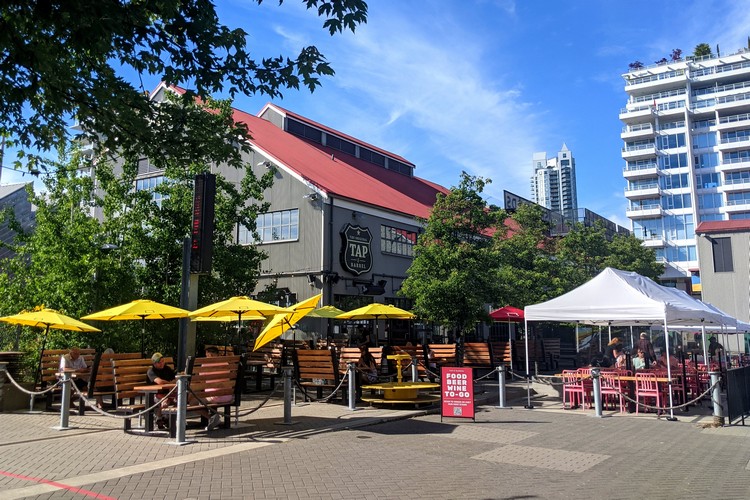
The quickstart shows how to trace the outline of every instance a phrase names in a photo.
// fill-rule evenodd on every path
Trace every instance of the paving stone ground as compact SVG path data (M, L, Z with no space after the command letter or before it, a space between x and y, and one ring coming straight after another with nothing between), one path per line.
M480 396L476 421L441 417L432 410L361 408L355 412L340 404L298 403L292 407L292 425L283 425L283 403L275 398L251 415L263 395L249 396L243 403L239 424L228 430L188 429L188 446L175 446L165 433L123 433L121 421L97 415L70 416L71 430L58 431L59 414L0 413L0 500L18 498L62 499L107 498L221 499L334 498L463 498L478 499L545 498L670 499L675 498L750 499L750 428L739 426L712 428L709 407L695 409L672 422L649 415L620 415L605 411L605 418L596 418L591 411L563 410L555 396L540 389L533 399L534 409L524 409L525 385L514 383L508 387L510 409L498 409L493 398L498 386L487 385Z

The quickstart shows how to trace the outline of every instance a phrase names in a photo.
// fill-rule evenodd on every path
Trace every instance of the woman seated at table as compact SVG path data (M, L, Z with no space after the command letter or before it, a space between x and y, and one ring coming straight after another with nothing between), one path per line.
M612 356L614 360L613 364L613 368L618 369L626 369L626 357L622 351L621 344L616 344L618 345L613 346L612 352Z
M658 361L657 359L656 367L662 369L667 369L667 354L664 349L660 354ZM670 369L674 370L678 367L680 363L679 359L670 353L669 356L669 361Z
M632 360L633 367L636 371L644 369L648 367L644 352L640 347L637 351L637 354Z

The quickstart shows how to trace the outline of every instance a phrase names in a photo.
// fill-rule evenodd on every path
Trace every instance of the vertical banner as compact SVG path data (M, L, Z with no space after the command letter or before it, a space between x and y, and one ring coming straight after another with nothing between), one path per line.
M194 185L194 193L191 232L190 267L190 274L210 274L212 265L213 240L214 228L215 194L216 190L215 175L207 172L195 176Z
M475 419L474 399L473 369L465 367L441 367L441 417L470 418Z

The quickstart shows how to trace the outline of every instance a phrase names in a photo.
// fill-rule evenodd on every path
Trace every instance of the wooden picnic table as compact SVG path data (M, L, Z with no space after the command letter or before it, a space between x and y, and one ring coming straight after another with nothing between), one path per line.
M153 384L140 386L136 386L132 389L138 392L144 393L146 397L146 401L145 406L147 409L152 407L155 403L155 395L160 392L166 391L169 392L177 385L174 383L168 383L166 384ZM153 419L154 410L149 410L144 417L144 422L145 432L148 433L153 431L154 417Z

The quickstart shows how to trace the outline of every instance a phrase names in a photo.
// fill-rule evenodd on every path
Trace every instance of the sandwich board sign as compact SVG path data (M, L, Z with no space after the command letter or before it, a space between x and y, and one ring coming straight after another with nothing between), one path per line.
M469 367L441 367L441 422L443 417L464 418L470 418L475 420L473 369Z

